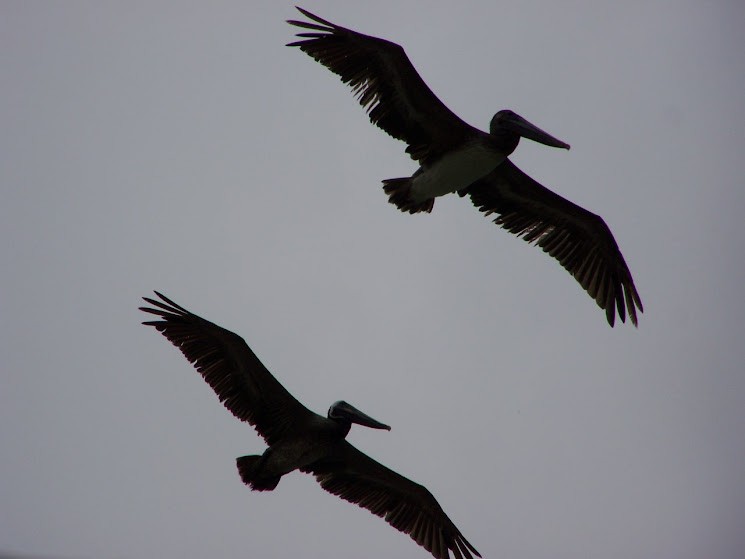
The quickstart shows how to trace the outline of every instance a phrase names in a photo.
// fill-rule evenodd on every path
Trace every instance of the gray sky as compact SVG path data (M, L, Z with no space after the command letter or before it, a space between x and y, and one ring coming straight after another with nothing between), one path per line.
M242 335L274 374L300 400L320 414L341 397L394 428L390 433L354 428L348 438L365 453L428 487L463 533L488 558L740 558L745 548L745 410L743 164L745 141L745 9L739 1L573 2L487 1L456 10L454 2L396 2L311 2L303 6L334 22L400 42L435 94L468 122L484 129L495 111L509 107L573 146L569 152L523 141L512 160L552 190L603 216L627 259L646 309L638 330L627 324L610 329L601 311L556 262L494 226L463 198L439 198L431 215L409 216L388 205L380 180L412 174L416 167L399 143L373 127L342 82L300 51L283 47L294 32L283 20L298 16L290 3L4 2L0 11L0 120L0 256L3 266L0 306L0 551L79 558L261 557L266 558L427 557L427 553L376 517L321 490L310 475L291 474L271 493L251 493L239 480L233 458L264 451L263 440L229 414L179 352L154 331L140 326L139 298L157 288L191 310Z

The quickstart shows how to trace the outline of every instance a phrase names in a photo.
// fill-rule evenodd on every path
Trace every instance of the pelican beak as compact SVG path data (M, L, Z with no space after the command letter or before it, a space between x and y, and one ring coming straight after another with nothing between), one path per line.
M517 114L513 113L503 120L502 125L523 137L530 139L548 146L566 149L570 149L570 145L557 139L539 128Z
M342 417L353 423L376 429L382 429L389 430L392 428L372 418L351 405L343 401L341 401L334 404L329 412L335 416Z

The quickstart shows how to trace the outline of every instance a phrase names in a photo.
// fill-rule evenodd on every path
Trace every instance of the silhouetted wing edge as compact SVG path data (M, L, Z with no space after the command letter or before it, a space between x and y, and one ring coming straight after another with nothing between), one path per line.
M383 518L393 527L409 536L438 559L449 559L449 551L458 559L472 559L474 555L481 557L477 550L469 543L445 513L432 494L424 487L387 468L360 451L346 441L341 441L333 455L302 470L308 473L313 473L323 489L343 499L356 504Z
M159 316L162 320L142 322L154 327L178 348L212 388L225 407L238 418L254 426L259 434L270 444L281 437L297 420L314 414L294 398L270 373L240 336L192 313L156 291L161 301L145 297L142 298L155 308L139 307L142 311Z
M395 138L405 141L409 146L407 151L413 159L420 160L437 156L453 143L467 136L480 133L457 116L434 94L418 73L401 46L393 42L359 33L334 24L298 7L300 12L317 23L288 19L289 24L314 31L296 34L304 40L292 42L287 46L296 46L337 75L351 87L360 104L367 110L371 122ZM447 146L435 145L436 138L441 138L447 142Z
M616 308L622 322L625 322L626 308L633 326L638 326L636 311L643 312L643 306L626 263L610 230L600 216L592 213L549 190L523 172L510 161L506 160L492 172L461 191L461 195L469 194L475 206L487 215L498 213L494 223L529 242L539 246L562 265L578 282L605 312L609 325L614 326Z

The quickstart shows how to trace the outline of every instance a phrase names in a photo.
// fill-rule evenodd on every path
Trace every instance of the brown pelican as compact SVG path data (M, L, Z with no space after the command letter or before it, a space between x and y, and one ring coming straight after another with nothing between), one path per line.
M161 320L143 322L154 327L181 351L213 389L223 404L239 419L253 425L269 446L263 454L236 458L241 480L255 491L274 490L283 475L295 470L313 474L324 489L383 518L396 529L407 534L438 559L449 559L451 553L458 559L472 559L480 554L463 536L427 489L380 464L352 446L345 438L353 423L377 429L391 430L389 426L379 422L341 400L329 407L327 419L311 411L291 395L264 366L240 336L195 315L156 291L160 301L146 297L142 298L154 307L139 307L142 311L159 316Z
M629 270L611 232L602 218L550 191L518 169L508 158L523 137L554 147L569 149L569 145L553 137L510 110L501 110L492 117L488 134L465 123L440 101L421 78L400 45L338 26L298 7L299 11L314 22L289 20L289 24L313 31L296 34L304 40L291 43L338 75L351 86L361 105L367 109L371 121L392 136L409 144L406 151L421 167L410 177L384 180L384 190L389 196L389 201L406 213L431 212L436 197L454 192L470 196L474 204L487 215L496 214L495 223L529 242L536 244L553 257L573 276L605 312L609 325L614 326L616 309L624 322L627 309L632 324L637 325L637 310L644 311Z

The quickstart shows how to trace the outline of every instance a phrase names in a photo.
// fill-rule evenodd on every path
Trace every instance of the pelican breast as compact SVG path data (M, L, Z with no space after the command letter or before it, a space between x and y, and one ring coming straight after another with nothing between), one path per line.
M419 202L464 189L472 183L488 174L506 159L507 154L494 150L488 143L473 141L458 149L448 152L428 166L424 167L413 177L410 194L413 201Z

